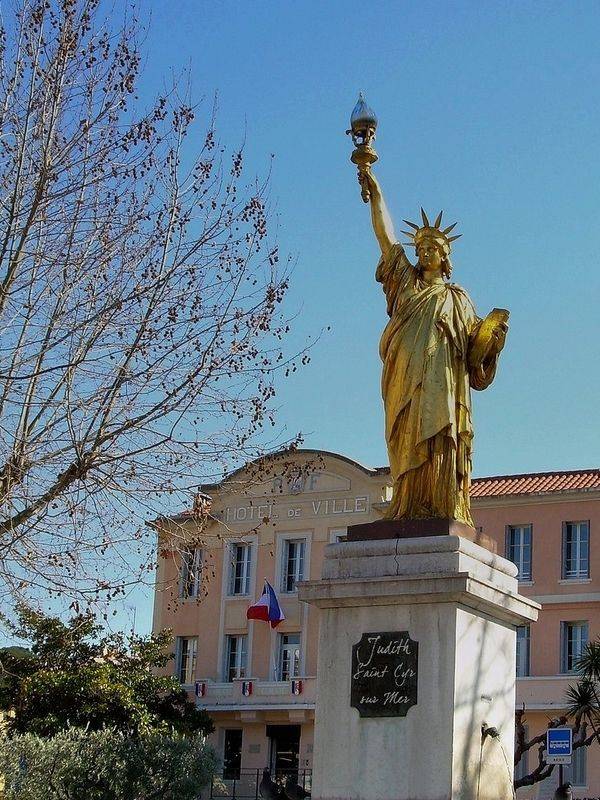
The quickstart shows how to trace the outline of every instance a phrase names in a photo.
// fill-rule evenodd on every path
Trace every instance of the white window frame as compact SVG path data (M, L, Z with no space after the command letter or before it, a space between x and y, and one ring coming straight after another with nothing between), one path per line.
M225 645L224 682L231 682L236 679L243 679L247 677L247 666L248 638L247 634L227 634L225 638ZM231 665L231 657L232 643L236 641L235 654L235 660L233 665Z
M275 576L275 584L281 593L289 595L297 594L298 570L296 570L296 578L293 589L289 590L287 586L288 542L304 542L304 553L302 561L303 566L301 580L308 580L310 573L310 551L311 533L304 531L294 531L296 532L281 533L277 538L277 573Z
M287 539L284 544L283 552L282 575L281 590L287 593L297 593L297 584L304 579L305 574L306 552L306 540L303 538Z
M194 683L196 672L198 636L178 636L176 640L176 675L181 684L188 686Z
M562 580L575 580L588 579L590 576L590 526L589 521L583 520L578 521L568 521L563 523L562 550ZM567 555L569 533L574 529L575 535L572 539L572 545L576 555L574 559L576 563L575 567L568 568Z
M276 568L274 578L275 582L274 585L278 591L287 596L297 594L297 592L287 592L282 588L283 584L284 568L286 553L286 542L289 540L305 540L304 571L303 580L310 580L310 569L311 547L313 532L310 530L305 530L290 531L279 533L276 539L276 549L275 560Z
M518 580L524 582L532 581L532 561L533 539L533 526L530 524L520 524L506 526L506 539L505 550L506 558L516 565L518 569ZM527 545L524 541L527 533L529 541ZM527 549L529 551L527 560L526 555Z
M179 584L179 597L183 600L194 599L198 597L200 592L202 565L202 549L196 545L196 547L183 549L181 553L181 560Z
M570 674L575 672L575 665L583 650L589 641L589 623L587 620L561 621L561 674ZM573 654L570 653L570 641L574 642L573 650ZM570 637L571 631L576 632L576 636Z
M517 626L516 649L516 678L527 677L530 675L530 655L531 651L530 642L530 625Z
M289 632L278 634L278 648L277 681L287 681L299 677L301 673L301 646L302 636L301 632ZM297 637L297 643L284 642L286 638L292 636ZM288 661L287 675L284 675L284 661ZM284 658L286 653L289 654L287 659Z
M229 565L227 583L227 592L228 596L242 597L250 594L252 586L252 581L253 543L246 541L237 541L228 543L228 561ZM246 556L241 564L241 574L240 578L241 586L239 591L236 591L237 548L244 548Z

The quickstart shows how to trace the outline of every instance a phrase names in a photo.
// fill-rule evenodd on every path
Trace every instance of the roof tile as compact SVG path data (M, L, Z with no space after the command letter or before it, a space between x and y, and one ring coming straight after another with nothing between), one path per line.
M472 497L485 497L505 495L533 494L579 490L600 489L600 469L587 469L583 470L561 471L485 477L473 479L470 493Z

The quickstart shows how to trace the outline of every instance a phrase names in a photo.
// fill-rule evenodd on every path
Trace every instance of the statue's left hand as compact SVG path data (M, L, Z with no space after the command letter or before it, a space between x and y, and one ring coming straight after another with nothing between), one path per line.
M492 333L492 337L493 341L492 348L496 355L500 353L504 347L508 328L508 324L504 322L500 322L494 329Z

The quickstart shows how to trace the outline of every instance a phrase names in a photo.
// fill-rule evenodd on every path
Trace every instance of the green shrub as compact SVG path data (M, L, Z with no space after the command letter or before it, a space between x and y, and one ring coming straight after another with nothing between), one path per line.
M50 738L41 738L31 734L18 735L0 740L0 772L5 778L4 800L195 800L209 783L218 762L214 752L200 736L191 736L152 734L133 738L115 730L87 731L73 728Z

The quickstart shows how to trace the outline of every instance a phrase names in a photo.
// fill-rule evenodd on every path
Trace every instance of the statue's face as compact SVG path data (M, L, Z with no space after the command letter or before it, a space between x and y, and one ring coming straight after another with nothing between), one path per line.
M423 272L432 275L439 274L441 277L443 258L442 254L436 243L425 238L418 246L416 250L419 262Z

